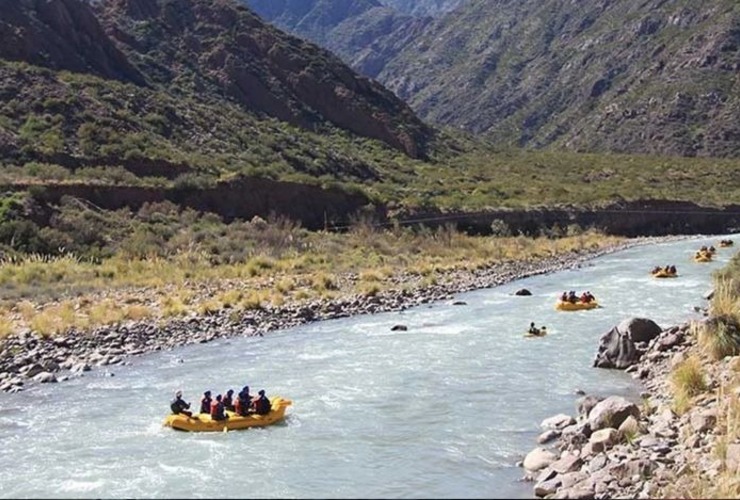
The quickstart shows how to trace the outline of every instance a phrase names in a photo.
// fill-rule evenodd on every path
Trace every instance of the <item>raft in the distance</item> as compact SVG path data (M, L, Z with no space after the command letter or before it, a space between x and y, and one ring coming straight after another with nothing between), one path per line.
M179 430L193 432L220 432L245 429L252 427L264 427L274 424L283 420L285 416L286 408L292 404L291 400L281 398L281 397L270 398L271 406L271 411L265 415L259 415L251 413L246 416L240 416L232 411L227 411L228 419L221 421L216 421L212 420L209 414L198 414L191 417L181 414L171 414L165 420L164 425Z
M572 302L559 300L556 304L555 307L556 310L567 311L572 311L585 310L592 309L600 307L598 303L594 300L587 302L581 302L579 301L574 303Z
M652 274L656 278L674 278L678 277L678 274L665 271L666 270L660 270Z

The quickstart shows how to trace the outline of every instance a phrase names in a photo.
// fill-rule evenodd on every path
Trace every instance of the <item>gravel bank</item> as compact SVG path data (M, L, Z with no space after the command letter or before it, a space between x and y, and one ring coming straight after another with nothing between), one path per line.
M720 361L711 360L699 347L688 322L663 330L647 343L638 343L639 360L625 369L643 384L642 402L636 404L618 396L585 395L575 401L576 411L574 415L557 415L544 420L541 425L544 432L538 438L538 446L526 456L521 464L525 469L525 480L533 481L533 496L544 498L676 498L690 494L688 488L696 488L697 481L706 486L715 485L723 473L737 474L740 463L740 443L726 439L727 423L722 421L725 410L736 405L740 392L737 388L740 356L729 356ZM691 357L697 358L704 374L707 389L692 399L690 407L682 414L676 412L671 384L671 372Z

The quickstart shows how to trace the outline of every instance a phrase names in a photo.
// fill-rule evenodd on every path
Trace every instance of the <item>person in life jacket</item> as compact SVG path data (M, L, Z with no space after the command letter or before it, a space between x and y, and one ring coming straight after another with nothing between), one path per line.
M224 405L222 401L222 395L218 394L213 402L212 400L210 411L211 419L215 421L220 421L225 420L229 417L225 413L225 409Z
M251 396L249 393L249 386L244 386L238 395L235 404L235 409L237 414L241 416L246 416L249 412L252 405Z
M175 394L175 398L171 401L170 407L173 414L182 414L192 418L192 412L188 410L190 407L190 403L185 402L182 398L182 391L178 390Z
M204 392L204 394L201 400L200 413L209 414L211 410L211 402L212 404L211 391L209 390Z
M539 330L536 328L535 323L536 322L531 322L530 325L528 332L528 333L533 335L537 335L539 334Z
M258 391L259 397L254 401L255 412L259 415L264 415L268 414L271 410L271 404L269 400L265 395L265 391L263 390Z
M230 389L225 393L227 394L223 397L222 401L226 410L230 411L234 411L235 409L233 398L234 389Z

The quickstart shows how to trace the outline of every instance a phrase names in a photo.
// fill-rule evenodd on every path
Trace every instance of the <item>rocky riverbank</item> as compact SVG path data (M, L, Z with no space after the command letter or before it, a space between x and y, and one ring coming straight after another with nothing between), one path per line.
M608 345L633 358L626 370L643 383L642 403L636 404L618 396L602 397L586 394L576 401L576 415L561 414L544 420L541 425L544 431L537 440L540 446L531 451L520 464L526 469L526 478L534 482L534 496L547 498L625 498L686 497L689 488L712 483L724 472L737 470L740 463L740 444L727 437L727 422L719 422L740 394L733 386L740 368L740 356L728 357L719 362L710 360L698 346L689 323L661 330L634 328L636 321L648 326L651 320L631 319L619 325L620 340L606 339ZM697 359L706 383L705 391L691 400L690 407L677 414L670 374L690 357ZM605 334L595 365L610 348L604 346ZM637 338L647 333L651 339L641 338L629 345L635 332Z
M372 313L401 310L421 304L452 299L454 294L499 285L529 276L554 272L580 266L597 256L638 245L665 241L669 238L640 238L627 241L608 249L588 250L526 262L510 262L472 271L458 270L439 274L434 285L424 286L418 277L403 275L391 277L391 288L375 295L341 294L335 299L286 303L278 307L266 306L235 315L232 310L225 309L210 315L196 315L170 320L163 324L152 321L131 321L85 331L70 330L54 337L45 337L31 331L27 331L6 337L0 346L0 391L19 392L32 383L51 383L65 380L96 367L124 364L129 356L195 343L205 343L219 338L261 335L274 330L288 328L309 322ZM345 281L351 282L353 277L347 276Z

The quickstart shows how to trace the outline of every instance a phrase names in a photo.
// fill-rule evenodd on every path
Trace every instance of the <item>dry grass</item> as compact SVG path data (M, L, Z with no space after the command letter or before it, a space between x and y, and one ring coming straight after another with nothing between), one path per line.
M369 283L360 283L358 290L359 293L365 296L374 296L382 291L382 286L377 283L371 282Z
M338 286L335 277L323 272L320 272L312 276L312 286L316 291L321 292L332 290L337 290Z
M735 357L726 365L719 365L719 370L730 370L730 380L722 384L716 392L717 406L717 421L714 429L715 443L712 451L715 457L722 461L723 468L718 476L709 479L697 465L688 470L661 492L660 496L670 498L740 498L740 477L737 471L728 469L726 464L728 445L740 440L740 400L737 395L740 388L740 361ZM728 356L740 354L740 336L738 332L740 324L740 255L736 255L725 268L715 274L715 293L710 305L710 317L705 323L692 325L692 332L697 338L700 348L715 362ZM692 396L706 389L698 356L692 356L684 366L680 366L681 372L674 372L671 380L678 389L677 406L689 408Z
M151 318L154 314L154 311L148 306L139 304L136 304L125 307L123 311L123 318L130 320L139 321Z
M224 308L243 309L260 308L267 304L280 305L287 300L300 301L334 297L343 291L374 295L384 289L388 278L397 273L415 274L424 277L412 286L434 286L448 271L480 269L507 262L603 247L617 243L621 239L590 231L562 239L514 237L471 237L455 231L450 227L417 232L396 228L385 231L367 224L346 234L311 233L309 243L301 253L274 252L269 248L241 263L213 265L207 253L201 250L176 253L169 258L129 259L120 255L97 264L69 256L50 258L33 255L0 263L0 295L27 293L39 301L5 299L10 306L5 313L0 305L0 333L30 327L50 335L69 327L85 328L116 323L125 320L154 319L158 321L192 312L211 314ZM62 307L42 306L66 301L70 303ZM348 275L357 275L357 281L343 280ZM194 300L207 295L208 300Z
M668 485L655 498L662 498L708 499L721 499L740 498L740 478L736 474L725 471L710 481L703 477L699 468L688 468L678 480Z
M0 338L3 338L15 332L14 322L5 317L0 317Z
M698 356L692 355L684 361L678 364L671 373L670 378L674 396L674 408L677 414L682 415L691 407L693 398L707 389L704 372L702 367L701 360Z
M740 402L737 398L735 391L738 387L736 382L728 387L723 386L717 391L718 405L718 416L714 431L716 439L713 451L714 456L722 462L722 468L719 475L710 480L701 473L704 472L696 466L684 472L676 482L666 487L659 496L663 498L690 498L713 499L740 498L740 477L736 471L727 469L725 461L727 456L727 450L728 444L736 441L740 435Z
M264 303L268 300L267 291L262 291L256 290L243 295L239 304L242 309L247 310L251 310L262 309Z
M714 296L710 304L710 316L709 320L700 325L692 325L693 331L700 344L713 359L718 360L727 356L740 355L740 301L737 296L735 279L720 276L715 281Z

